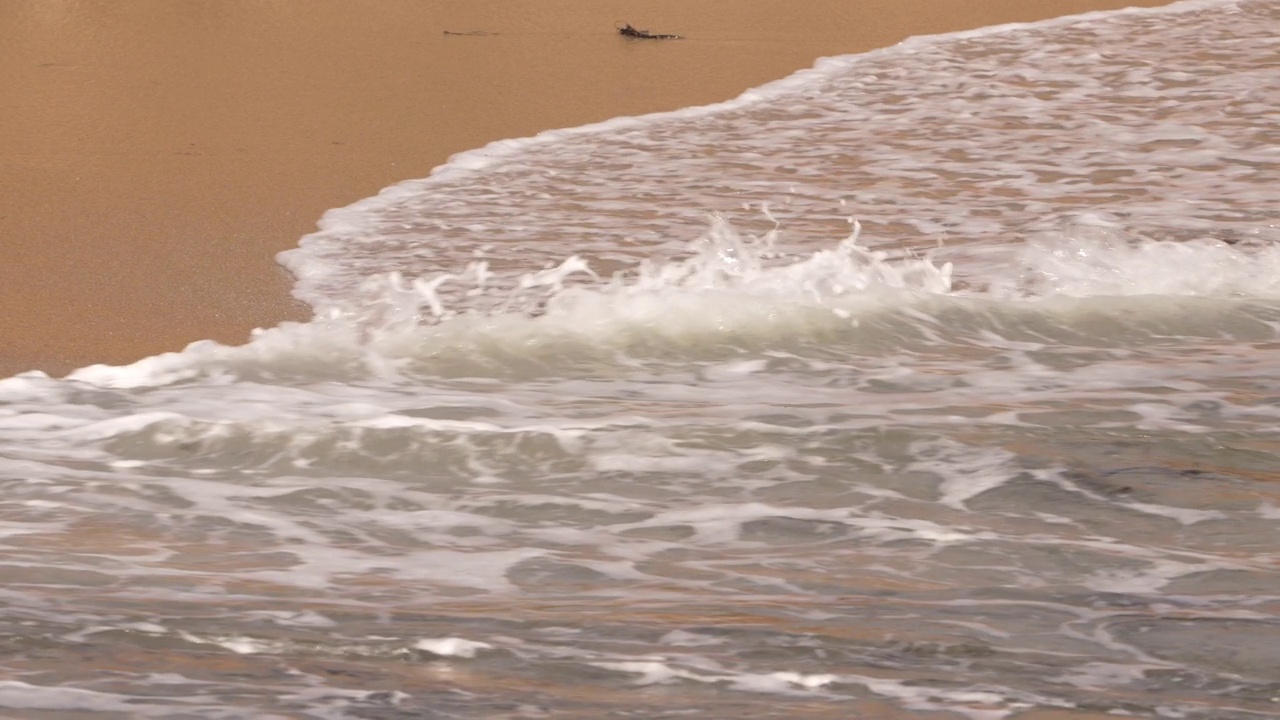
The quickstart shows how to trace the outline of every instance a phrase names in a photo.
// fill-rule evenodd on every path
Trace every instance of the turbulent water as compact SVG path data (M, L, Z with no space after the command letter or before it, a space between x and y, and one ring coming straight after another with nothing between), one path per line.
M1212 1L917 40L866 55L837 58L720 106L608 123L492 145L325 218L320 230L282 258L318 319L262 331L243 348L204 343L125 367L89 366L61 380L30 372L0 382L0 708L11 718L284 718L917 717L1043 720L1116 717L1234 720L1280 716L1280 219L1280 4L1262 0Z

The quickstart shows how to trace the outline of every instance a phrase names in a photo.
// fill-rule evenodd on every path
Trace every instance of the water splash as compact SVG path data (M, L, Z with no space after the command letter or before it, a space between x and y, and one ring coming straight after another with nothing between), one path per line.
M807 253L781 250L779 227L758 235L744 233L720 216L712 216L705 232L687 246L683 257L646 259L606 276L592 267L596 259L573 255L531 272L496 272L484 261L471 262L459 270L409 278L398 271L368 278L361 287L362 300L345 309L332 308L309 323L288 323L255 333L250 344L236 348L206 341L121 368L94 365L71 374L72 379L113 387L162 385L203 377L373 377L396 383L425 362L446 375L488 367L488 371L580 361L616 363L621 356L701 356L734 347L775 347L859 329L868 342L879 333L890 346L917 335L938 346L957 341L956 330L1013 338L1028 321L1048 331L1076 325L1094 316L1167 331L1169 316L1176 316L1188 334L1203 335L1199 328L1257 325L1247 318L1226 322L1217 317L1225 302L1272 306L1280 288L1280 246L1263 242L1227 243L1205 238L1177 243L1132 236L1120 223L1100 215L1085 215L988 256L958 254L955 261L940 259L952 251L944 246L925 253L867 248L856 220L849 236L828 248Z
M1016 278L1001 278L991 285L990 296L1003 299L1031 299L1056 297L1143 296L1190 296L1227 298L1236 297L1275 298L1280 292L1280 231L1264 232L1264 228L1245 240L1228 242L1207 235L1179 241L1137 236L1129 232L1118 219L1100 214L1086 214L1073 218L1064 228L1034 235L1017 253L1022 270Z

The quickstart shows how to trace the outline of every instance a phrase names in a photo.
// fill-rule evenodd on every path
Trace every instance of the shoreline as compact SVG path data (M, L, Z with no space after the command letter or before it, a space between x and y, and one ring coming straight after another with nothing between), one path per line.
M866 52L915 37L1166 1L1040 0L1025 5L1005 0L902 0L852 7L834 0L816 0L798 9L773 0L642 1L545 0L534 6L507 7L498 0L436 0L426 3L337 0L303 6L242 0L172 5L165 0L121 4L92 0L67 8L31 0L0 6L0 64L13 69L13 82L0 92L0 136L13 139L0 153L0 236L11 249L11 262L1 264L0 377L35 369L57 375L93 363L123 364L204 339L243 344L253 328L309 318L309 309L290 297L292 278L273 258L310 232L325 211L353 203L397 182L426 176L454 154L548 130L720 102L813 65L818 57ZM616 21L685 39L666 42L628 40L614 30Z

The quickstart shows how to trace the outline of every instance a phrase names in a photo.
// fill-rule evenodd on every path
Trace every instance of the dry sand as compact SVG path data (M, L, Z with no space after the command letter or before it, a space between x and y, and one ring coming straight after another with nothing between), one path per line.
M206 338L239 344L251 328L309 316L288 294L291 281L272 256L295 245L326 209L351 203L403 178L422 177L452 154L493 141L606 119L719 101L812 64L817 57L866 51L913 36L1130 5L1159 5L1158 0L538 0L8 0L0 4L0 238L6 251L0 272L0 377L31 368L57 373L94 362L123 363ZM687 37L677 42L628 41L614 33L615 21ZM446 35L444 31L492 33L473 36Z

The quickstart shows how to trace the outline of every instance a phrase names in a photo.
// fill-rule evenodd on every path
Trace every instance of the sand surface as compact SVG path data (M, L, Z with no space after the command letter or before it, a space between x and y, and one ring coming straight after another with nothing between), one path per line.
M452 154L493 141L606 119L716 102L810 65L817 57L859 52L895 43L906 37L1132 5L1161 5L1157 0L538 0L8 0L0 4L0 239L0 376L34 368L57 374L91 363L124 363L206 338L240 344L252 328L310 315L289 297L290 277L272 259L311 230L325 209L351 203L403 178L423 177ZM675 42L633 41L616 35L615 21L687 37Z

